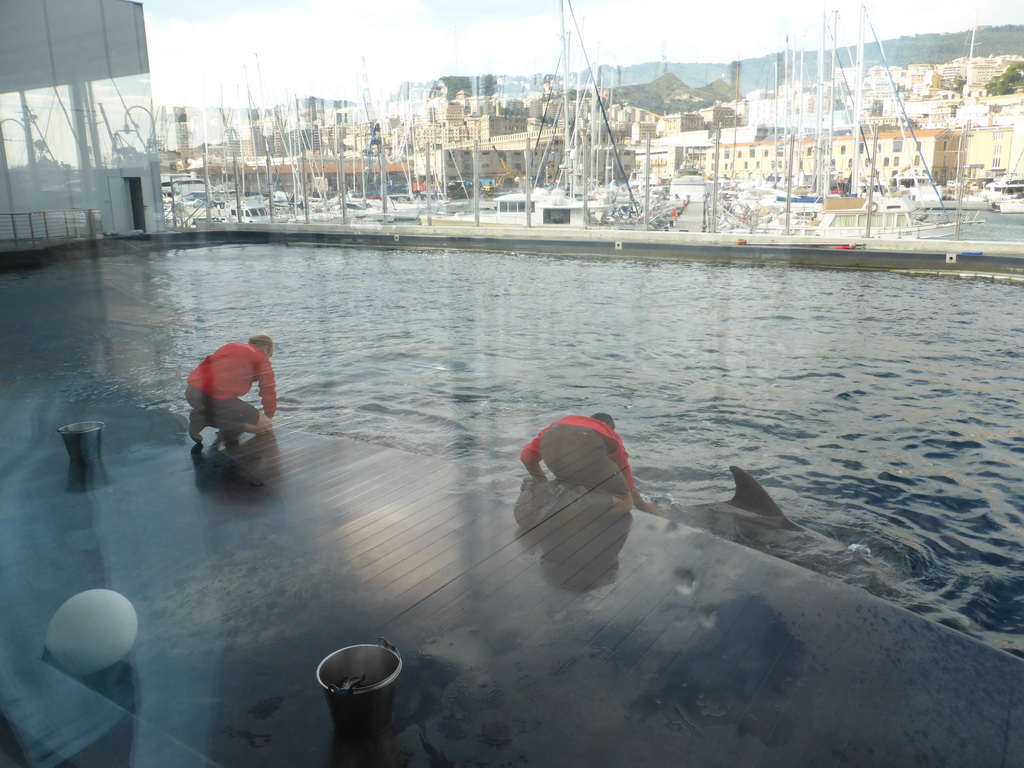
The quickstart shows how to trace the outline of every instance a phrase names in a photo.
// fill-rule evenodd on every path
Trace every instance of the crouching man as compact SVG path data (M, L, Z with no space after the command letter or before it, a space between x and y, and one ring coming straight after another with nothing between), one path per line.
M276 383L273 369L270 362L274 349L274 341L267 334L253 334L246 343L232 342L221 347L202 361L188 376L185 397L192 409L189 419L189 436L201 447L203 440L201 432L207 425L220 429L216 443L234 444L243 433L260 434L272 430L272 420L277 408ZM240 399L252 389L253 384L257 385L263 409L262 413L252 405Z

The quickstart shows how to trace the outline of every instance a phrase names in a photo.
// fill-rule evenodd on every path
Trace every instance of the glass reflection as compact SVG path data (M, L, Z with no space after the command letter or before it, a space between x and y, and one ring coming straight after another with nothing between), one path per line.
M0 214L83 209L102 211L104 231L152 230L161 227L158 160L148 64L143 54L145 47L141 5L103 0L98 6L68 7L58 14L23 5L10 9L9 28L0 34L0 65L10 68L0 78L0 164L4 182L0 187Z

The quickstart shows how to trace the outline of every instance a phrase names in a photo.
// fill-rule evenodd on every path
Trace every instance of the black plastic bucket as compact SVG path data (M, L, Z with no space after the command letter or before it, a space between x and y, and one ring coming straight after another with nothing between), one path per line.
M401 656L395 647L381 636L376 645L365 644L347 647L334 652L321 661L317 669L317 679L324 693L336 733L347 738L372 738L389 727L393 721L394 699L397 680L402 668Z

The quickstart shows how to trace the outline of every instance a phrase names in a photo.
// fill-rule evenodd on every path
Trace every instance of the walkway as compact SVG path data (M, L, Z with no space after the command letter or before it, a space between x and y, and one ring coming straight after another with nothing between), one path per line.
M0 402L6 428L2 431L4 616L0 695L7 728L0 732L0 748L14 764L87 766L582 765L697 765L1016 766L1024 762L1023 662L825 577L691 529L639 512L627 521L553 519L525 532L514 521L515 469L500 487L481 486L456 465L359 442L286 432L269 439L255 438L233 450L188 450L179 418L158 412L6 399ZM336 648L374 641L383 634L403 655L393 730L364 745L336 741L314 670ZM139 635L126 661L84 680L65 675L40 656L47 625L57 607L76 592L102 586L131 599L139 618ZM86 418L106 421L102 462L70 465L54 426Z

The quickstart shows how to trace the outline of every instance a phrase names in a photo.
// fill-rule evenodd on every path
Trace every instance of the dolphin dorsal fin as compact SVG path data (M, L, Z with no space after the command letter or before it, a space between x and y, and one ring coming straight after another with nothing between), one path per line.
M730 466L730 470L734 476L736 487L735 495L728 503L741 509L768 517L775 518L782 521L784 527L794 530L804 530L799 526L793 523L788 519L776 503L754 477L738 466Z

